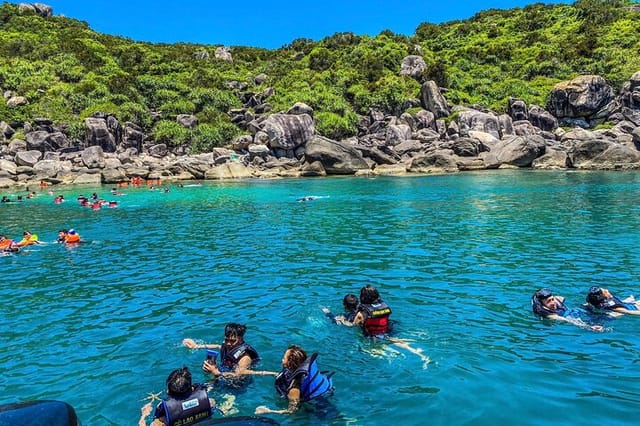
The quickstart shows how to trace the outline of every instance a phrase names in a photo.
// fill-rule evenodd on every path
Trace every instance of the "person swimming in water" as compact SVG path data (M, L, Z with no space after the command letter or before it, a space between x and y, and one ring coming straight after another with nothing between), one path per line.
M209 397L206 386L201 384L192 384L192 374L186 366L172 371L166 380L167 388L166 392L167 396L156 406L154 418L150 426L179 425L190 425L211 417L218 411L224 415L231 410L234 398L228 398L222 406L217 406L215 400ZM141 416L138 423L139 426L146 426L146 419L151 413L153 400L157 396L151 393L152 401L141 407Z
M276 375L276 372L266 371L255 371L251 369L260 359L258 353L254 348L244 341L244 336L246 332L246 326L238 323L229 323L225 326L224 335L224 342L221 344L198 344L192 339L188 338L183 340L183 345L191 349L220 349L219 357L212 359L206 359L202 365L202 369L217 376L240 379L244 376L253 375Z
M348 294L343 297L343 302L344 314L335 316L328 308L324 307L322 309L326 316L331 319L335 323L341 323L345 321L352 323L357 313L357 309L359 304L358 297L353 294Z
M352 321L348 321L347 317L342 318L336 317L336 323L351 327L352 326L361 326L365 336L370 338L374 341L379 340L383 340L408 351L418 356L423 362L425 367L431 361L429 357L424 355L422 349L410 346L407 340L391 336L390 337L391 325L389 318L392 312L390 307L382 300L377 289L369 284L360 289L360 301Z
M632 296L626 299L622 300L610 293L608 289L592 285L586 298L586 306L590 311L598 313L610 313L617 316L616 314L621 314L640 315L640 301L636 301Z
M275 383L275 387L279 395L288 399L288 408L280 410L274 410L264 406L256 407L255 414L275 413L276 414L291 414L298 410L302 403L313 400L320 397L332 395L334 390L331 377L334 373L321 372L318 367L316 360L318 354L314 353L309 358L302 347L295 345L290 345L286 350L282 359L282 371L276 376Z
M580 318L579 313L575 310L567 308L564 302L565 298L554 294L549 288L541 288L535 292L531 299L531 303L533 312L544 319L563 321L594 331L603 331L603 327L599 325L590 325Z

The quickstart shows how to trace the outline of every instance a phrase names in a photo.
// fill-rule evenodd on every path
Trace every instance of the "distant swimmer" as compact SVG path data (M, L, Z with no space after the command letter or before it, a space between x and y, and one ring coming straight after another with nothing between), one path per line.
M312 201L317 199L320 197L314 196L305 196L300 198L299 198L295 201L299 202L303 202Z
M533 312L537 315L545 319L564 321L580 327L589 329L593 331L604 331L603 327L599 325L590 325L580 318L579 312L573 309L568 309L564 302L565 298L558 295L554 295L552 291L548 288L541 288L535 292L531 299L531 304Z
M640 301L636 301L633 296L622 300L610 293L608 289L592 285L586 298L586 306L590 311L598 313L614 313L618 315L623 314L640 315Z
M67 229L62 229L58 231L58 236L57 243L73 244L81 242L80 235L73 229L65 230Z
M40 244L42 243L38 240L38 236L36 234L32 234L28 231L24 231L22 240L17 243L17 247L22 247L36 244Z

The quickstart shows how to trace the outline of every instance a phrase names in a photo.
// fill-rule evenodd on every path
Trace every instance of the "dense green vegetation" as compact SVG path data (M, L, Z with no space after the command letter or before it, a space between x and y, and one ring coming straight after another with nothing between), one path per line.
M35 117L48 117L59 123L69 123L70 132L80 132L82 119L98 111L114 114L121 122L130 121L140 125L157 139L174 144L188 144L196 151L205 151L225 143L242 131L230 122L227 111L243 106L236 90L229 88L228 81L248 82L248 91L261 93L270 86L275 94L268 99L274 111L285 110L298 101L308 103L315 111L318 131L327 136L339 139L357 134L358 115L374 108L397 114L407 107L406 100L418 98L421 82L399 74L401 60L409 54L421 54L428 65L422 80L432 79L447 89L445 96L451 104L479 104L503 112L511 95L544 107L553 84L583 73L600 74L617 90L640 66L640 13L631 11L632 0L580 0L571 5L545 5L540 3L509 10L486 10L467 20L436 24L422 23L411 38L385 31L374 37L338 33L317 42L300 38L277 50L232 46L233 63L214 58L215 46L179 43L171 45L134 42L128 39L96 33L84 22L60 16L45 18L29 13L20 13L15 5L5 3L0 8L0 89L27 97L30 104L12 109L0 101L0 119L9 122L28 121ZM192 131L175 124L175 116L182 113L196 114L200 124ZM269 78L257 85L253 78L264 72ZM210 59L196 59L195 54L208 51Z

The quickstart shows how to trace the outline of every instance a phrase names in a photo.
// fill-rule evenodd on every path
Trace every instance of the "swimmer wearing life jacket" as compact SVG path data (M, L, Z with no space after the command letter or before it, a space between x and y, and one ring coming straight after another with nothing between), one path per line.
M613 312L621 314L640 315L640 301L636 301L633 297L623 300L611 294L608 289L592 285L586 298L586 306L590 311L598 313L611 313Z
M535 292L531 299L531 303L533 312L543 318L547 319L563 321L576 325L580 327L590 329L593 331L603 331L603 327L598 325L590 325L586 323L579 317L579 313L572 309L568 309L564 302L565 298L554 294L549 288L541 288Z
M166 380L167 388L167 396L156 406L153 420L150 426L181 425L191 425L211 417L214 413L216 406L215 400L209 397L207 391L206 386L198 384L192 385L192 378L191 373L187 367L172 371ZM152 407L152 401L142 406L139 426L146 426L146 418L151 414Z
M79 234L73 229L65 230L67 229L60 229L58 235L57 242L67 244L76 244L81 242Z
M32 234L28 231L24 231L22 240L17 243L17 246L20 247L28 246L36 244L41 244L38 239L38 237L36 234Z
M389 318L392 312L390 308L381 298L376 288L370 285L367 285L361 288L360 295L360 303L358 306L357 312L351 324L354 325L361 325L365 336L384 337L389 333L391 328ZM349 322L344 321L345 324Z
M217 376L221 376L227 378L239 378L250 375L276 375L276 372L266 371L256 371L251 368L258 362L260 358L256 350L250 345L244 341L244 336L246 332L246 326L238 323L229 323L225 326L224 335L224 342L221 344L198 344L192 339L183 339L183 345L191 349L220 349L219 357L214 360L206 359L202 365L202 369Z
M370 285L366 285L360 289L360 301L354 314L348 311L344 316L335 316L335 323L350 326L360 325L365 336L370 337L373 341L382 340L402 349L406 350L416 355L422 360L424 369L431 361L429 357L423 354L423 349L414 347L410 345L408 340L388 335L391 331L391 326L389 318L391 313L390 307L382 300L377 289ZM353 304L358 302L356 295L347 295L343 300L343 304L346 310L350 308Z
M319 370L316 359L319 354L315 353L308 358L304 349L296 345L290 345L285 352L282 361L282 371L276 376L275 383L275 388L279 395L288 399L288 405L287 409L279 410L274 410L264 406L256 407L255 414L275 413L276 414L289 414L295 412L300 406L304 402L310 401L319 397L332 395L334 390L331 378L333 373L325 372Z
M359 304L357 296L353 294L346 294L343 299L343 303L344 313L341 315L333 315L329 309L325 307L321 308L327 317L337 324L346 322L349 323L353 323L354 320L357 313L358 306Z
M0 235L0 251L1 251L5 253L14 253L19 251L19 248L13 239L9 239L4 235Z

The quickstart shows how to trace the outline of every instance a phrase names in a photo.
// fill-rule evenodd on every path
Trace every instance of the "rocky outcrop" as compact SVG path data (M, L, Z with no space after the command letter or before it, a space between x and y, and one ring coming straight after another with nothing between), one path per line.
M640 72L636 72L616 96L601 76L583 76L555 85L549 106L527 105L523 100L511 98L506 106L507 114L501 114L479 107L451 107L433 81L422 84L421 99L407 99L401 111L393 113L374 108L359 119L357 135L345 140L333 140L317 134L313 108L300 102L281 112L270 113L268 98L274 94L270 87L260 91L249 91L250 83L232 82L227 83L242 101L243 107L229 111L230 117L245 133L229 142L229 148L214 148L212 152L196 155L185 155L186 149L155 141L133 122L121 125L115 116L97 114L84 120L86 134L82 140L76 140L66 133L67 127L58 126L43 116L28 123L0 123L0 186L15 185L27 186L43 180L52 184L103 183L113 184L135 178L175 181L195 179L238 179L338 175L382 175L416 173L446 173L470 170L510 168L609 170L640 169ZM190 115L180 115L175 119L184 127L194 129L198 118ZM252 80L264 83L270 79L266 74Z

